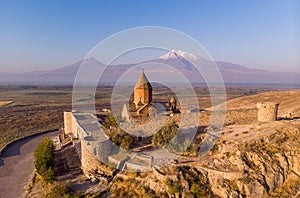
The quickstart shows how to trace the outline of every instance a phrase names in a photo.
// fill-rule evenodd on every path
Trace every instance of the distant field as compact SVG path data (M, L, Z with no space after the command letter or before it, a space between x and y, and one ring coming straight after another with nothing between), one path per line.
M44 86L0 86L0 149L8 142L18 138L48 130L63 127L63 112L72 110L72 87ZM110 99L112 87L106 86L97 89L96 96L96 109L110 108ZM229 88L227 90L227 99L236 98L241 96L245 96L266 91L268 89L251 87L237 88ZM206 87L199 86L195 88L201 108L205 108L210 107L210 97ZM166 102L173 93L168 89L164 87L154 87L153 97L154 101Z
M41 88L9 87L11 88L0 87L0 147L1 148L8 142L18 138L48 130L63 127L63 111L71 109L71 88L39 87Z
M14 102L15 101L0 101L0 107L3 106L9 105L10 104Z

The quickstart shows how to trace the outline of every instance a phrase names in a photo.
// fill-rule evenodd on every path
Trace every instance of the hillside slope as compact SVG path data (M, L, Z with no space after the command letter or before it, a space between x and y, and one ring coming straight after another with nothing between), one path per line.
M227 110L249 109L253 109L256 108L256 104L259 102L272 102L277 103L279 104L278 111L278 116L283 118L286 114L290 113L294 114L295 118L300 116L300 90L294 90L292 91L274 91L262 93L230 100L227 103Z
M296 117L289 119L284 119L277 121L261 123L257 122L257 116L256 103L266 101L280 103L279 107L281 116L287 112L293 112L296 116L299 115L300 102L299 101L300 91L273 91L234 99L227 101L228 108L226 118L226 125L220 132L220 137L213 149L206 155L195 161L184 158L180 159L178 163L161 170L165 175L158 173L149 175L144 181L144 185L149 186L156 191L170 190L170 186L166 186L164 181L172 180L172 183L177 185L177 196L184 194L188 197L193 197L191 192L195 191L192 186L201 183L198 178L191 181L190 179L196 172L205 182L204 186L198 185L200 197L300 197L300 119Z

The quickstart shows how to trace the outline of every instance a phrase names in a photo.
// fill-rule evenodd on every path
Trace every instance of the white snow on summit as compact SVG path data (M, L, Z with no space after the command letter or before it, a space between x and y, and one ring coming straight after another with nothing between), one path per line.
M159 59L169 59L180 58L184 58L188 60L194 60L198 59L195 55L179 50L171 49L173 50L171 50L167 53L159 57Z

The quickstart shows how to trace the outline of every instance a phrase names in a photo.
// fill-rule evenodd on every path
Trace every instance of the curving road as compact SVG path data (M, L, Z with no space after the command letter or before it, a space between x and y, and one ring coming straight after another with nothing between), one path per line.
M4 151L0 157L0 198L13 198L22 197L25 190L24 188L28 183L31 178L33 172L34 166L34 162L33 153L36 147L43 138L57 135L59 131L51 132L28 138L19 141L12 144Z

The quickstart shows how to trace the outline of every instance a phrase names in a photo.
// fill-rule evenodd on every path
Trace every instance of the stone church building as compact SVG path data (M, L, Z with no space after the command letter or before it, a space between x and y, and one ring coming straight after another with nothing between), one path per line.
M144 72L142 72L134 88L134 103L135 105L137 110L142 107L146 105L150 105L152 102L152 87L147 78Z

